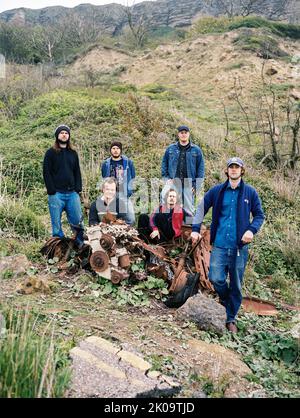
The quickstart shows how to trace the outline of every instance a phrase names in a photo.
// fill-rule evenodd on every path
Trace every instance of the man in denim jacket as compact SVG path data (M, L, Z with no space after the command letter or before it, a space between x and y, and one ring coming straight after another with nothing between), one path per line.
M162 176L167 182L168 187L173 184L176 189L181 191L183 206L187 212L194 214L194 204L195 196L200 189L203 183L205 171L204 159L201 148L190 141L190 130L188 126L183 125L178 127L178 141L168 146L163 157L161 169ZM192 218L190 222L186 221L191 224Z
M103 178L113 177L116 179L117 183L118 194L123 198L127 198L131 196L133 192L133 181L135 177L135 169L133 161L129 159L126 155L122 154L122 143L118 141L114 141L110 146L110 150L111 156L105 160L102 164L101 171Z
M237 333L237 327L235 323L236 317L242 301L242 283L248 257L248 245L253 239L254 234L258 232L264 221L264 214L257 191L251 186L245 183L242 179L244 172L244 163L239 157L233 157L227 161L227 168L225 172L228 178L226 182L212 187L205 195L198 207L193 222L191 238L193 242L197 242L201 237L200 232L201 225L208 210L212 207L211 240L213 247L210 260L209 277L220 299L220 303L225 307L227 316L226 327L231 333ZM228 285L227 280L228 273L230 281ZM252 214L252 220L249 219Z

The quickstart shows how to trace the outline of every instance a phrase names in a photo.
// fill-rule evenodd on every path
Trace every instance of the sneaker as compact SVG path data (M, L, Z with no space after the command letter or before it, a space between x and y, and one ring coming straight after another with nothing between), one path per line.
M237 333L238 331L237 327L234 322L228 322L230 323L226 323L226 327L229 332L233 333Z

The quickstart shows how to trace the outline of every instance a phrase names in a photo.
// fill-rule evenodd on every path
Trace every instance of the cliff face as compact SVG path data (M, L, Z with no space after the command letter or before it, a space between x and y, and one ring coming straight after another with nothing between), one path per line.
M119 33L127 25L127 20L124 6L117 4L110 4L102 6L96 6L89 4L82 4L73 8L68 8L60 6L49 7L35 10L23 8L6 11L0 14L0 21L9 22L20 25L54 25L62 21L74 20L85 24L91 24L96 25L99 31L112 35ZM182 27L189 26L196 17L202 15L209 15L216 16L224 13L221 0L159 0L139 3L130 8L132 13L133 21L138 20L141 16L150 21L153 27L165 26L176 27ZM274 12L285 2L282 0L257 0L255 13L268 17L274 17ZM289 6L285 13L286 19L294 23L300 23L300 2L296 0L289 0ZM241 0L235 0L237 9Z

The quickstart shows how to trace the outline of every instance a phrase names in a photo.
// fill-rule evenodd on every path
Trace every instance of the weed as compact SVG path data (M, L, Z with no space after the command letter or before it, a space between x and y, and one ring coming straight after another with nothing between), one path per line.
M16 315L11 310L7 315L7 324L8 328L4 338L0 339L0 398L30 398L53 397L61 397L65 391L70 379L70 372L67 367L68 363L64 354L54 342L53 329L51 331L51 324L45 327L45 332L40 336L37 334L36 321L26 310L25 316L22 311ZM46 332L50 333L50 337L46 335Z
M14 272L8 269L6 270L3 272L2 271L0 277L5 280L8 279L12 278L14 276Z

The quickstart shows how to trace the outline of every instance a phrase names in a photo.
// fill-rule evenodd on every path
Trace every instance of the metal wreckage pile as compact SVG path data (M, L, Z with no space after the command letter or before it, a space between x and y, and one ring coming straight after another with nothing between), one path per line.
M146 280L149 274L163 279L167 282L170 296L177 295L189 286L189 295L185 299L200 290L214 291L212 284L208 281L208 273L210 253L209 230L203 231L202 238L197 244L193 245L190 239L191 227L184 225L182 235L171 242L156 245L148 244L141 239L136 229L126 224L121 220L117 220L112 214L107 214L99 225L87 228L85 244L81 249L76 248L75 238L50 238L40 251L49 259L56 257L59 261L59 268L70 274L74 274L81 268L92 271L116 284L126 279L134 281ZM132 271L131 266L138 263L144 263L145 271Z

